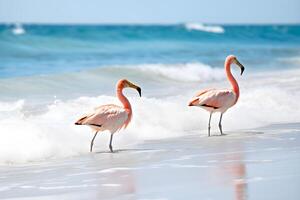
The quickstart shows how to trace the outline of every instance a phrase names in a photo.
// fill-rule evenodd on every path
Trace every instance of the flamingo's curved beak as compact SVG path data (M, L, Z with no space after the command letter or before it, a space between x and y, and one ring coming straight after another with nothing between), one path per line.
M128 81L127 85L128 83L128 87L130 87L136 89L138 91L140 98L141 96L141 88L138 86Z
M242 75L245 69L245 67L236 59L234 59L235 63L236 64L240 67L241 71L241 75Z

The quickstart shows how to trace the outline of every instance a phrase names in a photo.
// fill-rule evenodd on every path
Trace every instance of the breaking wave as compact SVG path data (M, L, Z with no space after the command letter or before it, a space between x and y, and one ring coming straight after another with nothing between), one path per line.
M42 107L33 108L28 106L29 102L22 100L11 102L0 102L0 164L20 163L72 156L89 153L89 145L92 135L91 129L84 126L75 126L74 122L84 113L101 104L112 103L120 104L114 96L106 95L95 97L81 97L68 100L58 100L43 105L40 112L35 111ZM122 130L115 135L114 145L116 149L123 149L150 139L158 139L183 136L193 131L206 136L208 113L196 107L188 107L187 102L198 88L187 87L179 93L168 95L158 98L146 93L142 98L136 97L134 92L129 96L133 109L133 120L126 130ZM254 76L241 81L241 96L236 106L228 111L224 116L223 123L224 131L229 133L236 130L253 128L279 122L296 122L300 119L299 104L300 95L298 91L299 80L291 78L291 73L285 75L280 73L269 78ZM95 151L106 150L109 137L109 133L103 133L97 137L95 144ZM218 115L214 115L212 121L212 132L217 132ZM281 83L277 85L271 81L275 78ZM224 85L224 81L219 81L217 85Z
M223 27L222 26L218 26L214 25L215 26L210 25L206 25L199 23L186 23L185 26L187 30L192 30L208 32L215 33L224 33L225 31Z
M15 25L12 30L12 33L15 35L22 35L26 33L26 32L22 25L18 23L16 24Z
M224 69L220 68L214 68L208 65L201 63L188 63L184 64L148 64L133 66L125 66L125 70L137 70L142 73L150 77L155 76L164 79L182 82L188 82L209 81L220 80L224 78ZM119 67L117 65L116 67L119 71L122 67L124 70L124 66Z

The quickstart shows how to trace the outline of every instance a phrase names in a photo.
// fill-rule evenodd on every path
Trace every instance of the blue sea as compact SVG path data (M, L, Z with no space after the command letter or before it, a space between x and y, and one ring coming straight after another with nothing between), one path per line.
M179 24L177 25L23 25L24 33L19 34L14 31L14 25L0 25L0 78L7 78L36 75L55 74L117 65L168 64L199 62L213 66L220 67L225 57L230 54L238 55L245 62L251 66L250 70L257 70L275 68L283 68L283 60L299 57L300 37L300 25L289 26L285 25L259 26L212 26L208 29L198 24ZM296 67L292 65L284 67Z
M143 98L139 98L135 91L127 90L125 92L132 104L134 116L131 126L123 132L132 138L120 140L121 145L152 139L181 136L188 130L199 130L206 131L207 113L202 110L187 108L187 102L197 91L206 87L227 88L231 86L227 82L223 67L227 55L234 54L247 69L241 77L236 66L232 66L232 70L240 85L241 96L237 105L229 111L226 118L224 128L231 130L253 128L277 122L300 120L300 94L300 25L207 25L196 23L167 25L52 25L6 24L0 25L0 163L15 163L42 160L47 158L72 156L85 152L90 139L89 129L75 127L73 123L80 116L98 105L106 103L119 103L115 96L115 85L118 79L127 78L142 87Z

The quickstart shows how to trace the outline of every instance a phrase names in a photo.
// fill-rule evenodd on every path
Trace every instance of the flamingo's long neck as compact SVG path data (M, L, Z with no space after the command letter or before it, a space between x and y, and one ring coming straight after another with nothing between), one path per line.
M240 92L239 91L239 87L237 82L233 76L231 72L231 62L228 58L225 62L225 69L227 77L227 78L229 81L232 87L232 89L236 95L236 101L235 101L236 103L239 97Z
M123 105L124 109L126 110L128 114L128 118L125 123L125 125L124 123L125 127L127 126L131 119L132 115L132 110L131 105L128 99L124 96L123 91L123 87L117 87L117 96L119 100L120 100Z

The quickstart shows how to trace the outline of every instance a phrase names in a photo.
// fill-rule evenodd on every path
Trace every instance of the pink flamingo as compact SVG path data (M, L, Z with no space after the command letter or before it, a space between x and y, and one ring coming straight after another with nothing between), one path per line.
M125 79L120 79L117 84L117 96L123 105L123 107L117 105L111 104L103 105L98 107L92 112L84 116L74 123L77 125L86 125L90 127L95 131L95 135L92 139L90 146L90 152L92 152L93 144L96 137L99 131L103 131L108 130L111 134L109 146L111 152L113 152L112 143L114 133L122 128L126 128L130 122L132 117L132 110L131 105L127 98L123 95L123 88L131 87L137 90L141 97L141 88L132 83Z
M208 136L210 136L210 128L211 117L214 112L219 112L221 113L219 123L219 129L221 133L221 135L223 134L221 121L222 123L222 117L225 112L231 107L236 104L237 101L239 97L240 92L239 91L239 87L237 82L233 76L230 68L232 63L234 63L240 67L241 71L241 75L242 75L245 68L244 67L237 59L234 55L228 55L225 61L225 69L227 77L232 87L232 89L206 89L199 91L195 97L190 101L189 106L198 106L210 112L208 127Z

